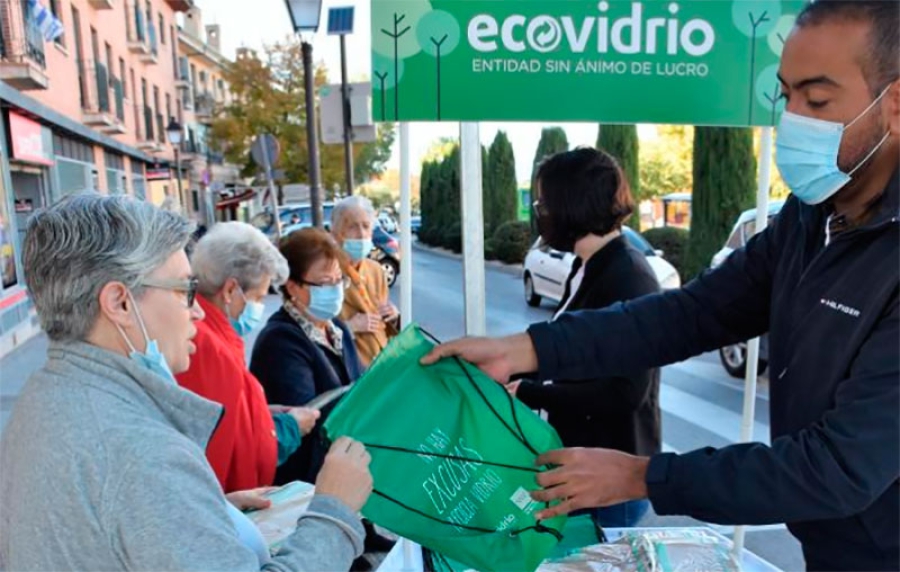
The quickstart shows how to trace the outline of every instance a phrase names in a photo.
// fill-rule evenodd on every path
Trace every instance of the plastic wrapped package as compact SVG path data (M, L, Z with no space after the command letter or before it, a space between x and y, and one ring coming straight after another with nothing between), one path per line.
M668 529L655 530L629 533L613 543L588 546L564 558L544 562L536 572L739 572L740 568L731 553L731 545L727 540L702 530Z
M638 572L637 562L633 555L631 545L625 542L617 542L615 543L594 545L584 548L572 555L556 561L547 561L538 568L537 572Z
M707 572L739 572L740 568L731 552L731 546L728 541L702 530L656 530L635 534L628 534L624 539L630 543L637 560L638 572L692 572L700 570Z

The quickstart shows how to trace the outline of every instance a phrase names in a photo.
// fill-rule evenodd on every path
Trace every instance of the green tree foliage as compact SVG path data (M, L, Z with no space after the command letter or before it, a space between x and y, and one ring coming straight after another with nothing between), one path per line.
M600 125L596 147L605 151L617 159L630 185L632 195L637 205L641 199L641 189L639 173L639 146L636 125ZM635 229L640 230L640 220L639 209L636 208L629 224Z
M232 94L232 100L219 111L211 127L210 138L213 147L222 151L229 162L243 166L244 175L253 176L259 169L250 158L249 149L255 136L264 133L272 133L278 140L281 147L280 167L285 170L285 183L304 182L309 181L309 170L304 81L300 40L292 35L285 40L266 46L261 57L252 52L235 61L225 75ZM378 141L367 144L354 144L353 149L356 180L363 182L384 170L394 139L394 127L387 124L378 127ZM322 187L328 189L344 184L343 145L320 145ZM318 90L327 83L326 69L320 66L315 71L315 85Z
M518 210L518 186L516 180L515 162L513 148L505 132L499 130L487 154L487 161L484 194L484 218L485 236L489 236L499 228L504 223L517 220Z
M685 259L685 274L681 277L686 281L696 276L709 266L711 258L724 244L737 216L743 211L753 206L756 183L756 160L754 156L752 129L746 128L696 127L694 137L693 189L690 236Z

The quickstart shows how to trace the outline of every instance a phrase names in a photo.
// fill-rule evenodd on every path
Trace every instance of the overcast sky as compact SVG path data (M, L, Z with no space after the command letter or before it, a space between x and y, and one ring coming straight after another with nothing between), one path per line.
M224 55L232 59L237 48L244 46L260 49L263 45L283 38L292 31L284 0L200 0L196 3L202 8L204 24L220 23ZM329 70L330 80L340 82L340 54L338 37L328 37L324 32L328 7L354 5L356 9L355 33L347 38L348 73L351 80L369 80L371 71L370 42L370 1L324 0L321 19L322 27L313 40L315 60L323 62ZM499 128L507 131L514 148L518 180L523 183L531 176L531 165L542 128L547 125L536 123L481 123L481 137L484 144L489 145ZM411 165L414 173L418 173L422 156L433 141L441 137L458 137L458 123L413 123L410 130ZM571 123L564 125L571 145L594 145L597 134L596 124ZM389 167L399 168L399 145L395 143L394 152ZM642 130L642 136L654 131L652 126L647 133Z

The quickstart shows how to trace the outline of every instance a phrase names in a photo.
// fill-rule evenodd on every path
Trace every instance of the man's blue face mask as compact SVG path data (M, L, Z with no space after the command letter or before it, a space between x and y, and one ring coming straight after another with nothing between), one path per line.
M777 132L776 145L776 163L783 179L795 195L806 204L817 205L829 199L849 182L851 178L880 148L888 138L889 132L885 134L876 146L846 174L838 165L838 156L843 134L869 112L882 99L889 89L889 84L872 103L847 125L798 115L787 111L783 113Z

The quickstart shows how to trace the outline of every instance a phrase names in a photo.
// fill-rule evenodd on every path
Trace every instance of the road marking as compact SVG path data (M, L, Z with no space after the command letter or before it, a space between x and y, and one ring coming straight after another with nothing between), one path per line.
M664 383L660 388L660 407L666 412L713 433L732 443L740 442L741 415ZM769 426L758 422L754 422L754 441L769 443Z

